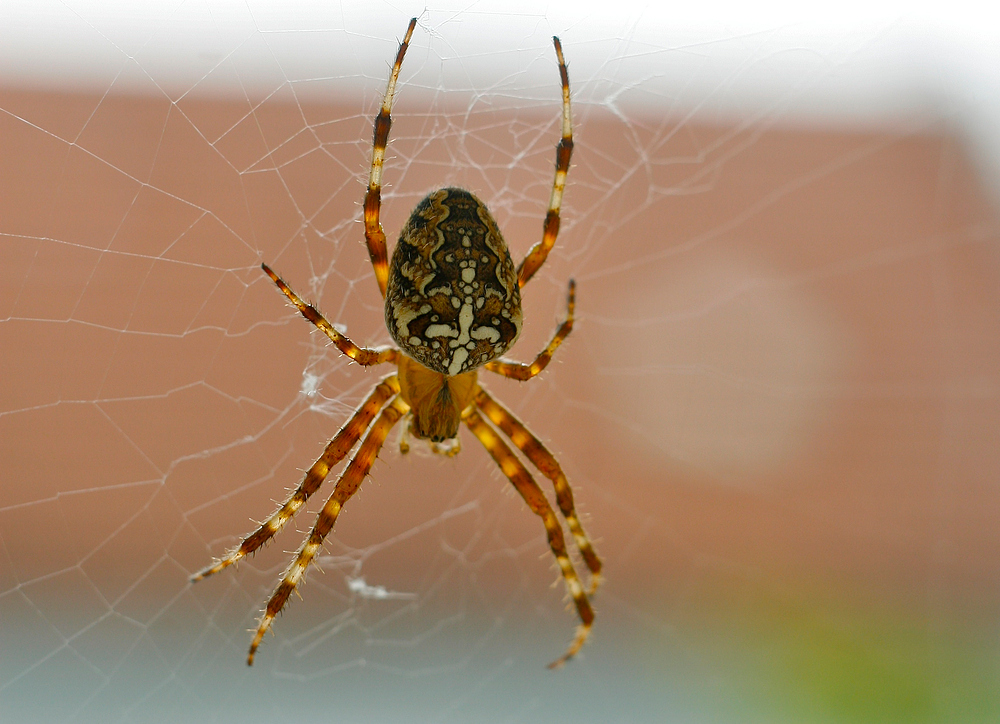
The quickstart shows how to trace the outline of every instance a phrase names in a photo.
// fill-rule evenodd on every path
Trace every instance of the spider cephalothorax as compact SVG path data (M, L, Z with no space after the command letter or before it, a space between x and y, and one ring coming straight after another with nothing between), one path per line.
M406 354L420 364L407 364L400 377L402 397L413 407L410 433L439 442L456 437L461 412L471 403L476 383L475 370L505 352L516 340L521 330L522 318L518 278L505 241L487 207L470 192L456 188L444 188L430 194L417 205L403 229L390 263L385 306L386 324L393 338Z
M409 433L434 442L433 451L451 455L458 453L457 434L462 421L479 440L533 512L542 519L554 555L581 622L570 648L550 666L559 666L578 652L588 637L594 618L593 610L568 553L561 524L540 487L500 434L507 437L530 463L553 483L558 507L591 574L590 594L598 587L601 564L577 517L569 484L553 454L511 413L478 384L478 368L518 380L528 380L542 371L573 326L575 284L570 280L566 317L545 349L529 364L496 359L516 341L522 326L520 290L543 264L558 235L561 201L573 146L568 75L559 40L553 37L562 86L562 135L556 150L556 171L541 239L516 268L496 223L484 203L468 191L447 187L431 193L418 204L401 232L390 266L387 261L386 239L380 223L381 176L390 127L392 102L401 64L417 21L414 17L398 50L380 111L375 120L371 170L364 205L365 235L378 286L384 298L387 329L400 347L361 348L337 330L312 306L304 302L264 263L263 270L306 318L324 332L342 353L363 366L394 363L398 371L381 379L307 472L299 486L273 514L222 559L191 577L197 581L232 565L270 540L321 485L331 470L361 441L313 526L267 604L250 647L247 664L251 664L264 634L302 579L332 529L346 501L352 497L371 468L393 425L410 416ZM455 445L437 446L444 441L455 441Z

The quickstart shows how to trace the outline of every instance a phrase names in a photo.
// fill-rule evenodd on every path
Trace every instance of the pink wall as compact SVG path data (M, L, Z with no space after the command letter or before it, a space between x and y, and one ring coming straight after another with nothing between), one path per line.
M1000 233L960 143L938 127L917 134L713 126L655 118L621 120L598 108L576 108L577 143L557 249L525 293L526 329L513 355L525 361L541 348L562 313L566 280L578 282L578 325L546 374L522 385L483 374L485 384L558 453L607 568L593 641L577 669L596 673L629 661L658 687L676 653L722 675L731 692L750 674L731 662L768 644L736 637L719 653L714 644L779 610L864 640L872 619L914 627L932 650L943 640L969 658L1000 612L1000 334ZM273 546L235 571L190 588L185 577L234 544L297 480L379 374L346 364L288 305L258 267L265 260L361 344L388 341L358 219L371 130L367 107L299 106L282 97L251 109L248 103L6 93L0 97L0 589L9 658L0 681L13 701L30 701L66 650L84 662L63 671L90 701L104 702L149 641L175 689L189 693L202 684L184 677L220 665L239 678L250 624L301 535L289 527ZM404 672L464 662L479 682L501 652L538 674L569 640L575 623L555 587L542 529L466 432L463 454L451 461L386 450L328 544L326 575L314 572L260 651L257 666L295 677L364 660ZM436 185L465 184L492 206L517 259L539 236L550 184L557 109L436 116L404 98L397 107L383 219L391 242L415 201ZM409 598L379 603L352 598L344 577L357 576ZM318 397L299 396L304 370L321 377ZM309 648L341 616L348 628ZM372 639L410 641L403 649L370 646ZM158 672L131 697L164 685ZM428 674L427 686L447 688L449 677Z

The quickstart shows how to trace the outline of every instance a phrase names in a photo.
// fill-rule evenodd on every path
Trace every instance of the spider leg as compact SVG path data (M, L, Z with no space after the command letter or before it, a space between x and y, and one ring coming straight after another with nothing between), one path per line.
M298 487L275 512L270 515L254 532L247 536L239 546L228 552L225 557L192 576L191 581L198 581L219 572L257 550L279 532L284 525L320 487L333 467L348 453L369 426L378 411L382 409L388 400L399 392L399 382L394 374L383 379L357 408L351 417L326 447L324 453L309 469Z
M324 540L332 529L343 506L358 489L374 463L391 429L410 408L397 394L382 412L369 431L361 445L340 477L333 492L319 513L311 532L303 543L268 602L250 646L247 663L252 666L255 653L263 637L277 614L281 611L290 595L301 581L308 567L321 547Z
M535 376L545 369L557 349L572 330L574 318L575 300L575 282L570 279L567 302L567 317L558 328L547 346L536 358L531 364L501 360L493 360L484 365L485 370L521 381L527 380Z
M367 366L397 361L398 350L388 346L373 348L366 348L360 347L335 329L315 307L306 303L292 291L282 279L265 264L261 267L291 302L296 306L303 316L321 330L330 338L340 351L362 366Z
M565 654L550 664L548 668L559 668L568 660L576 655L587 639L594 619L594 614L586 594L576 573L568 554L561 526L541 489L524 466L488 423L487 423L471 405L461 414L468 427L484 446L533 512L542 518L548 537L549 545L559 565L568 590L572 597L581 622L577 629L575 637Z
M408 454L410 450L410 441L409 432L410 416L409 414L404 417L401 427L398 441L400 453L404 455Z
M532 432L507 409L499 403L480 387L474 402L491 422L502 431L541 473L551 480L554 486L558 505L573 535L582 557L592 575L590 587L588 593L592 595L599 585L602 565L576 514L572 491L560 465L553 455Z
M518 267L519 286L523 287L543 264L555 242L559 231L561 203L573 148L572 128L568 72L558 37L552 37L559 64L563 104L562 111L562 136L556 148L556 170L548 208L543 227L543 238L531 248Z
M365 236L376 279L383 298L387 295L388 263L385 235L380 223L381 185L383 165L391 124L391 109L396 85L405 53L417 22L417 18L413 17L410 22L403 40L400 44L388 82L382 105L374 121L372 160L368 188L364 202L364 214Z

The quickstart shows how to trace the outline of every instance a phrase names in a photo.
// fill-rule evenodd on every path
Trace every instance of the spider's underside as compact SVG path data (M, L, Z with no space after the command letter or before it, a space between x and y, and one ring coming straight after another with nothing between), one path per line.
M560 72L563 104L561 141L557 145L555 177L541 237L516 269L500 231L485 204L468 191L449 187L432 192L417 205L402 231L389 266L385 236L379 221L382 169L391 123L391 106L402 62L417 21L413 18L399 47L382 106L375 120L371 171L364 206L365 235L378 286L385 300L386 325L399 347L361 348L336 330L314 307L302 301L265 263L261 268L305 317L325 333L341 352L363 366L394 363L398 371L381 379L306 473L300 485L273 514L222 559L191 577L197 581L232 565L270 540L321 485L331 470L361 441L308 535L267 604L250 647L247 663L251 664L263 636L294 591L334 525L341 510L369 472L392 427L403 419L408 434L431 441L433 451L456 455L459 424L463 422L485 448L534 513L542 518L549 542L581 622L567 652L549 666L559 667L580 650L587 638L595 615L569 556L561 524L540 487L504 439L504 435L554 485L557 503L591 576L589 594L599 585L601 564L576 515L571 489L556 459L524 425L477 383L478 368L523 381L540 374L572 328L575 288L570 280L566 318L547 346L530 365L497 359L515 343L522 326L520 290L543 264L558 235L561 201L573 146L568 75L559 40L553 37Z

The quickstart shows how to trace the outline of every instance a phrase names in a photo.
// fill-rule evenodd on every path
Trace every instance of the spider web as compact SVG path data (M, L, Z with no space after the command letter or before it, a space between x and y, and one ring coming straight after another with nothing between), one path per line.
M998 226L993 206L997 151L995 51L987 19L892 14L790 19L786 8L659 11L645 6L428 6L167 2L109 6L86 2L6 3L0 21L0 711L3 721L658 721L995 721L1000 713L1000 489ZM558 134L559 92L550 36L560 34L570 66L576 140L558 247L525 292L525 329L514 356L530 360L563 312L566 280L578 280L578 325L546 374L524 385L488 376L488 384L558 455L607 571L592 642L560 673L543 667L563 651L575 624L539 523L469 435L456 459L398 452L394 436L328 541L320 561L247 670L248 630L313 517L305 511L254 559L194 586L187 577L236 543L292 486L380 375L350 364L290 308L258 267L265 260L360 344L389 341L359 222L374 116L399 35L412 13L421 18L402 72L386 169L382 220L391 241L417 199L440 185L465 185L488 202L518 259L541 234Z

